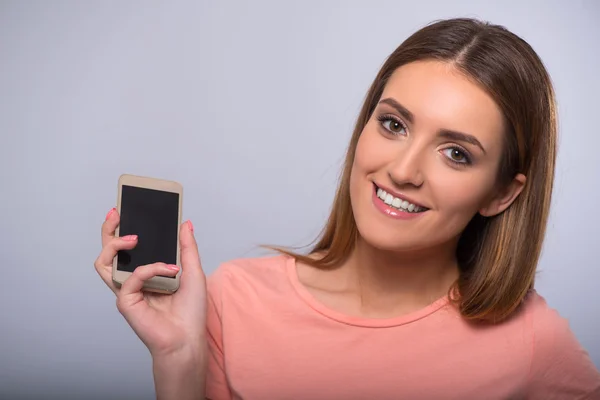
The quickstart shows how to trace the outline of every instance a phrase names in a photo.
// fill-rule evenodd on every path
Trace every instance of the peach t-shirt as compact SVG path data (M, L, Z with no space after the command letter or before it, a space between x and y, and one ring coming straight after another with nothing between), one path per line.
M448 399L562 399L600 399L600 374L571 332L567 321L560 316L533 290L513 318L496 326L476 327L466 323L444 297L423 309L404 316L388 319L369 319L347 316L329 309L317 301L299 281L294 259L285 255L267 257L235 260L221 265L208 279L209 294L207 324L210 352L206 394L209 399L313 400L332 399L356 400L379 399L443 400Z

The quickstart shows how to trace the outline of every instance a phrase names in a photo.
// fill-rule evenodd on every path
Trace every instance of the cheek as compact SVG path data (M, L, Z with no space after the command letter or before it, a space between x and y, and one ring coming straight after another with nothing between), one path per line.
M389 145L389 142L377 131L377 127L370 123L365 128L362 133L357 144L354 160L353 168L364 173L370 173L378 170L384 166L386 161L391 157L393 157L393 147Z
M349 188L350 192L351 202L354 203L354 200L360 197L359 195L361 188L364 184L363 182L365 177L367 165L365 165L365 160L362 155L359 151L359 147L357 149L352 167L350 177Z
M493 180L487 174L479 172L475 173L452 171L445 174L436 174L430 183L436 198L436 203L440 211L449 216L465 217L470 218L480 209L493 186L489 183Z
M351 202L355 205L355 200L362 198L361 192L367 188L368 178L371 173L378 170L381 158L381 151L377 142L372 133L368 131L367 126L359 138L355 152L350 178L350 190Z

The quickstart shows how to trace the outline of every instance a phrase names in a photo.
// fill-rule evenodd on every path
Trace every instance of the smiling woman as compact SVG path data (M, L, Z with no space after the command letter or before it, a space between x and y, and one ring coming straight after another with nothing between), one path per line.
M252 260L238 260L222 265L210 279L209 325L211 356L207 385L210 398L427 399L504 399L509 398L572 399L600 397L600 375L563 320L534 289L534 276L545 233L553 186L557 129L552 83L540 59L527 43L504 28L468 19L455 19L434 23L413 34L389 56L370 87L352 135L331 213L318 243L305 255L274 246L283 255Z
M341 181L327 226L321 239L308 257L279 249L304 264L323 269L354 263L368 251L368 259L383 256L394 264L415 251L427 251L426 258L418 263L420 272L428 264L454 269L449 295L466 319L499 322L511 314L533 286L535 270L541 249L549 210L554 174L556 139L555 99L549 77L537 55L526 42L501 27L458 18L433 24L412 35L389 57L370 88L351 140ZM372 200L373 185L386 191L384 202L402 204L406 201L427 209L419 218L409 218L412 225L398 226L373 213L372 202L387 215L402 216L402 210L396 212ZM361 265L372 263L361 259Z
M206 294L191 223L181 229L182 262L181 289L167 299L141 296L142 281L165 271L158 266L139 267L132 283L125 283L119 295L120 310L153 354L156 388L161 397L183 398L200 392L210 399L575 399L600 399L600 374L560 315L534 290L534 278L548 219L554 175L557 127L552 83L540 59L527 43L503 27L469 19L454 19L431 23L408 38L389 56L369 89L352 136L330 216L316 245L306 255L277 247L278 255L225 262L209 277ZM133 246L113 237L119 216L112 212L102 230L106 244L97 267L101 273L118 249ZM206 327L203 317L206 303Z

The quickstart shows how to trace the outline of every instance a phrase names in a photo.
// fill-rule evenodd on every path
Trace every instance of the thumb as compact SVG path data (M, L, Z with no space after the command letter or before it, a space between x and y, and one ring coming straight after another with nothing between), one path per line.
M203 273L202 269L197 244L193 232L194 231L193 224L188 220L180 226L180 249L181 253L182 275L195 275Z

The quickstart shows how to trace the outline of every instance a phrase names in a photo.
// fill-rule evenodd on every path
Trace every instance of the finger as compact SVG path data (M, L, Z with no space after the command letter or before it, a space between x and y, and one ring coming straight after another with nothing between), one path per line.
M103 248L111 239L115 237L115 232L118 225L120 221L120 217L118 212L116 208L112 208L106 215L105 221L102 225L101 233L102 241Z
M180 226L180 245L182 270L182 274L191 275L203 274L200 258L196 241L193 232L194 228L190 220Z
M98 258L98 262L100 266L112 266L114 258L119 250L130 250L134 248L138 243L138 239L137 235L129 235L122 237L114 238L107 243L103 248Z
M112 281L112 267L114 258L119 250L128 250L132 249L136 246L138 241L136 235L131 235L123 237L114 238L105 245L94 264L96 270L105 283L116 293L116 288Z
M152 278L160 275L167 276L175 276L179 270L179 266L162 263L156 263L137 267L135 270L125 281L122 285L120 291L117 305L120 311L122 312L144 298L141 292L145 282Z

